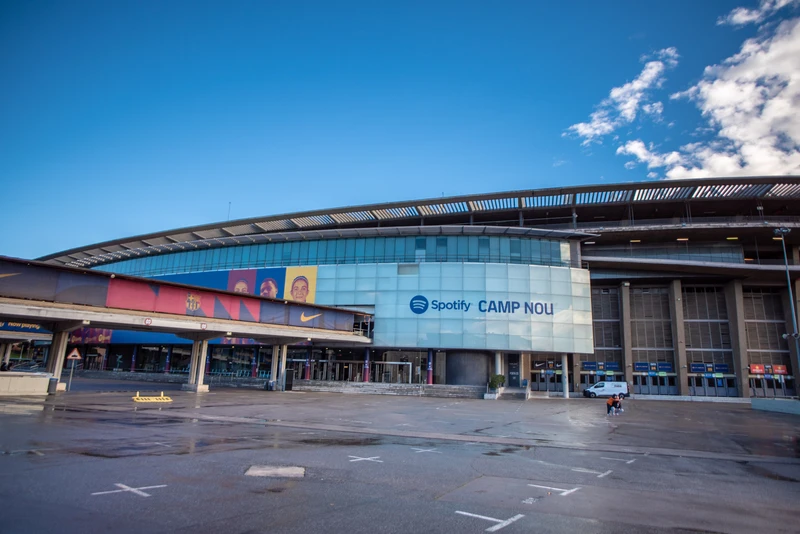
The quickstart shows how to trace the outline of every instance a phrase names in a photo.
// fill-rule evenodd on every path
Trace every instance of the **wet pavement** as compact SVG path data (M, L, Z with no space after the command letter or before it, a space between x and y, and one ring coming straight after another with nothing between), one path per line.
M498 532L750 532L764 528L777 532L800 532L796 511L800 488L800 417L753 411L748 405L627 400L622 416L607 417L603 399L543 399L524 402L333 394L329 393L216 390L200 395L179 391L175 385L122 383L103 385L93 380L75 379L72 391L43 399L0 398L0 499L7 505L0 519L0 532L323 532L483 532L492 527ZM301 478L246 476L252 466L295 467L304 470ZM158 395L163 389L174 401L166 404L134 403L130 398L136 390Z

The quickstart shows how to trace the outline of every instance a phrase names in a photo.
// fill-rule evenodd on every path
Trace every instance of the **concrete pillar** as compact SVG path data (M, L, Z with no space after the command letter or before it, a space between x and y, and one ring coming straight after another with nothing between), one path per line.
M732 343L734 372L736 376L737 390L740 397L749 398L751 394L749 383L749 360L747 352L748 345L746 333L746 325L744 315L744 305L742 283L738 279L725 285L725 298Z
M578 354L573 353L572 356L573 359L572 364L572 372L571 376L573 387L573 389L576 393L580 393L580 358Z
M197 365L197 375L195 383L197 387L196 391L200 392L201 390L208 391L208 386L204 386L204 377L207 371L207 367L209 358L209 347L208 340L203 340L199 342L199 363L205 361L206 365Z
M12 345L11 343L7 343L2 345L2 360L7 366L10 361L10 358Z
M187 385L191 386L196 383L196 373L198 362L199 342L194 340L192 346L189 369L189 376Z
M273 345L272 350L271 368L270 375L270 380L277 382L278 374L278 368L280 356L280 345Z
M788 289L782 290L781 294L786 326L785 330L788 335L798 331L793 319L793 313L797 313L798 298L797 292L800 287L800 279L793 284L792 291L792 299L796 302L791 302ZM791 367L788 371L791 375L795 377L795 384L800 378L798 363L798 356L800 356L800 341L788 336L786 340L790 354L790 361ZM795 306L794 310L790 306Z
M633 390L633 367L634 365L632 351L631 307L630 290L630 286L629 282L623 282L620 288L620 305L622 349L623 360L622 365L625 376L625 380L628 384L631 394Z
M678 389L678 394L682 396L689 395L688 374L688 368L686 352L684 315L682 301L682 285L680 280L673 280L670 285L669 291L670 301L670 313L673 337L674 353L675 356L674 361L677 373Z
M562 382L563 392L564 398L569 399L569 378L568 355L563 353L561 358L562 364Z
M365 350L364 363L363 382L370 382L370 349L366 348Z
M498 351L499 352L495 352L494 369L494 374L505 374L503 373L502 362L502 357L503 353Z
M305 380L310 380L311 376L310 377L311 371L311 366L312 348L308 346L306 357L304 377Z
M288 345L284 344L280 346L280 360L279 369L280 383L281 391L285 391L286 375L286 366L288 351Z
M61 331L63 332L55 332L53 335L51 357L48 363L48 367L47 371L60 381L66 355L66 351L69 338L69 332ZM59 391L66 390L66 384L59 383L58 388Z
M427 366L427 384L432 386L433 382L433 349L428 349Z
M255 346L253 353L251 365L251 377L256 379L258 372L258 366L259 348Z

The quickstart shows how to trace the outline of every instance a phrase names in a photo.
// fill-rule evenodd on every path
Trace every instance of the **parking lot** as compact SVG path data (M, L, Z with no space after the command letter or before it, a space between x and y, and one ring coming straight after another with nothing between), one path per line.
M799 417L751 411L748 405L628 400L622 416L606 417L604 399L504 401L219 390L200 395L171 390L172 404L132 403L130 392L85 391L75 390L44 400L7 399L0 402L0 463L0 497L6 505L0 520L1 532L374 532L709 532L798 531L796 504L800 496Z

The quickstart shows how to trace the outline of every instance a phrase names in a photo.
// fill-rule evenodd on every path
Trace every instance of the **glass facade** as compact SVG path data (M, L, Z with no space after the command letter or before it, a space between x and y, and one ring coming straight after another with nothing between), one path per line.
M264 267L384 263L461 262L500 263L570 267L570 251L568 241L497 236L460 236L419 236L350 238L298 241L232 246L163 254L126 260L96 267L97 270L137 276L148 276L217 270L244 269Z

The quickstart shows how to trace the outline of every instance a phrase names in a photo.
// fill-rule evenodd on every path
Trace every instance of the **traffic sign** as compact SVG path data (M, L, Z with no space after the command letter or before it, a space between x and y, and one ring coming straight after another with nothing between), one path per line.
M82 358L77 348L73 348L73 349L69 354L66 359L69 360L81 360Z

